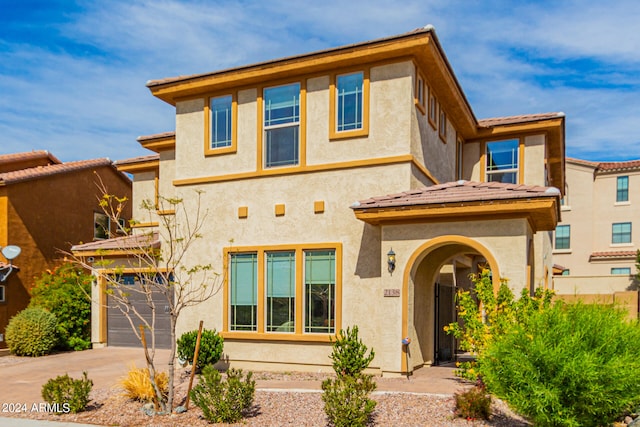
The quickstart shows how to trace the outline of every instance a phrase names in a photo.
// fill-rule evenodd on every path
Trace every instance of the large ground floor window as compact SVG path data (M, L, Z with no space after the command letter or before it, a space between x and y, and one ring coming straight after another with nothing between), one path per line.
M287 336L310 336L324 334L335 334L338 324L341 293L341 244L313 244L309 245L283 245L264 247L237 247L225 249L229 270L225 286L225 317L224 332L246 332L249 338L252 333L286 339Z

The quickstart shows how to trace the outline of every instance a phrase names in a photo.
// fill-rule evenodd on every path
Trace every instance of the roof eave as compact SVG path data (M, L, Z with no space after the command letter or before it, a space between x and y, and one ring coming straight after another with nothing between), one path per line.
M371 225L381 225L393 223L436 222L482 220L498 220L508 218L520 218L527 219L535 232L554 230L559 220L559 197L539 197L530 199L519 199L493 200L481 202L462 202L442 204L406 206L383 208L353 208L356 218Z

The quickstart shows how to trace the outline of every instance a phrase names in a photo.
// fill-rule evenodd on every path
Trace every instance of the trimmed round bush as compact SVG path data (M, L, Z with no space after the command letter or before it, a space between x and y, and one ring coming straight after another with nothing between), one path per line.
M504 400L518 412L533 421L536 426L579 426L583 427L609 425L626 412L636 407L640 401L640 383L637 376L640 371L640 327L637 321L627 321L623 311L607 306L592 304L556 304L550 309L534 313L522 323L495 338L478 360L482 377L489 391Z
M41 356L50 353L57 343L57 320L55 315L39 307L32 307L24 310L11 318L5 332L6 341L11 353L21 356Z
M223 338L217 333L215 329L211 330L203 329L201 337L198 359L196 365L196 369L200 370L208 365L213 365L219 361L222 355L223 349ZM198 331L194 330L185 333L181 335L177 342L177 348L178 358L186 361L190 363L193 361Z

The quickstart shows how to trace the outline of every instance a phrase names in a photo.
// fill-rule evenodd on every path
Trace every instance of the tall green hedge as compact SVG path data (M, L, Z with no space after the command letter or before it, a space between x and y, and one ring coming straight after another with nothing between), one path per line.
M30 307L41 307L55 315L58 321L57 327L58 345L62 350L83 350L89 348L91 344L91 304L90 300L92 276L69 264L64 264L52 271L46 271L41 277L37 279L31 293Z

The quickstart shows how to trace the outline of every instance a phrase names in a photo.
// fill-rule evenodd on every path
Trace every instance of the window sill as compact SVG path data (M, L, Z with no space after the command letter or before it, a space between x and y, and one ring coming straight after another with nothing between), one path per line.
M368 137L368 129L363 129L344 131L331 131L329 137L330 140L337 140L353 138L362 137Z
M612 243L611 242L610 247L620 248L618 247L634 247L634 245L631 241L630 243Z
M216 148L205 148L205 150L204 155L208 157L210 156L214 156L228 154L233 154L237 152L236 144L232 144L231 146Z
M572 253L572 249L554 249L552 252L552 254L570 254Z
M561 206L561 211L569 211L573 210L571 208L571 206Z
M336 334L306 334L284 333L267 333L251 332L229 331L221 331L220 334L224 339L263 341L277 341L300 342L323 342L330 343L336 339Z
M630 201L625 201L623 202L616 202L615 201L614 206L627 206L631 205Z
M421 113L422 115L426 115L426 108L418 99L414 98L414 102L416 106Z

